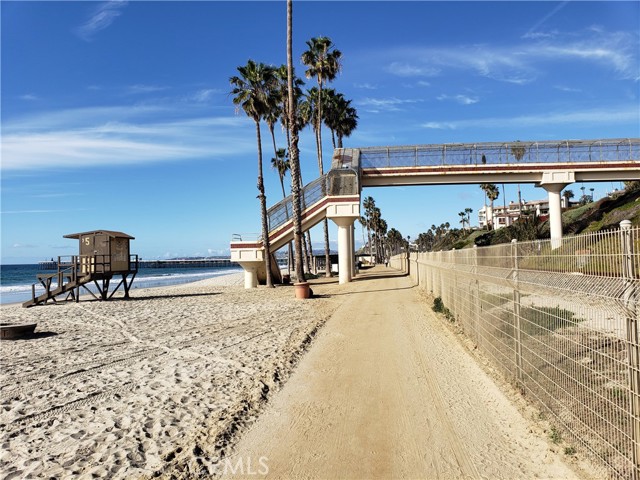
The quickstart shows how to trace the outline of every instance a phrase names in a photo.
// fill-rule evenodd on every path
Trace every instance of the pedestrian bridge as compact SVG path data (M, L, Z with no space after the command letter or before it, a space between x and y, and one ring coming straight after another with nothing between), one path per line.
M339 283L348 283L355 274L353 256L354 245L353 225L360 215L360 196L363 187L498 183L533 183L545 189L549 196L551 239L559 242L562 236L560 192L568 185L575 182L620 181L640 180L640 138L625 139L576 140L556 141L456 144L440 144L409 146L351 148L335 149L330 172L306 185L301 192L303 232L310 229L325 218L330 218L339 226ZM245 270L245 286L249 288L257 285L258 271L264 263L264 249L262 239L234 236L231 246L231 259L241 264ZM292 201L290 196L268 209L269 241L271 250L275 251L293 240Z

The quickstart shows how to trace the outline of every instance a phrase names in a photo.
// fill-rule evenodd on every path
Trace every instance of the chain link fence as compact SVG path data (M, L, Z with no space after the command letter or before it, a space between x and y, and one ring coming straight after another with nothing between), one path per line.
M601 467L601 477L638 479L640 475L640 345L638 339L640 248L640 230L622 222L620 230L562 238L561 246L546 240L469 249L411 254L409 266L411 277L422 287L441 299L447 317L456 322L481 351L535 404L550 417L557 441L562 436L569 444L593 457ZM406 267L406 257L394 257L392 265L397 268Z

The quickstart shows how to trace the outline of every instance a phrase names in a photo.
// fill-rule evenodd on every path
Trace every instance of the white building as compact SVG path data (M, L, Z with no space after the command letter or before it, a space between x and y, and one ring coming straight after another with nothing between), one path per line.
M537 216L543 218L549 216L549 206L548 199L543 200L523 201L520 210L517 203L512 201L507 205L497 205L494 203L493 209L488 205L483 205L478 211L478 222L479 228L486 228L488 223L493 223L494 228L496 229L512 225L520 216L523 213L535 212ZM566 197L561 197L561 208L567 208L566 201ZM493 222L490 221L493 217Z

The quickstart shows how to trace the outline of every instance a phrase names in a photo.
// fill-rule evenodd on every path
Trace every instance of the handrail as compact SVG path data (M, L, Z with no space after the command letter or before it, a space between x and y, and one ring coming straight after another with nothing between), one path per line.
M358 149L360 154L360 167L364 169L371 168L456 165L544 163L586 163L632 161L640 161L640 138L620 139L544 141L531 142L479 143L467 144L461 143L402 146L367 147ZM592 147L598 147L597 151Z

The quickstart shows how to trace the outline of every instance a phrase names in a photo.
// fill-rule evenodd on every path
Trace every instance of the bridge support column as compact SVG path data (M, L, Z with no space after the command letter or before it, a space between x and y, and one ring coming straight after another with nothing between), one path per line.
M562 241L562 233L561 191L569 184L575 182L575 177L574 172L567 172L561 171L559 172L547 172L543 173L543 178L539 185L546 190L548 194L549 212L550 236L552 249L560 248Z
M258 271L262 266L264 272L264 249L257 245L240 245L234 246L232 243L231 254L231 262L237 262L244 270L245 289L257 288L258 284Z
M331 219L338 225L338 246L339 268L339 284L349 283L352 279L353 251L351 247L351 234L352 228L355 218L351 217L335 217Z
M349 283L352 278L354 260L353 245L353 225L356 219L360 218L360 208L359 198L354 199L348 199L345 201L336 201L329 204L326 211L326 216L335 222L338 227L338 244L339 266L339 284Z
M262 262L244 262L240 263L244 270L244 283L245 289L257 288L258 284L258 277L257 272L259 267Z
M357 273L355 257L355 221L350 228L350 241L351 263L351 278L355 277Z

